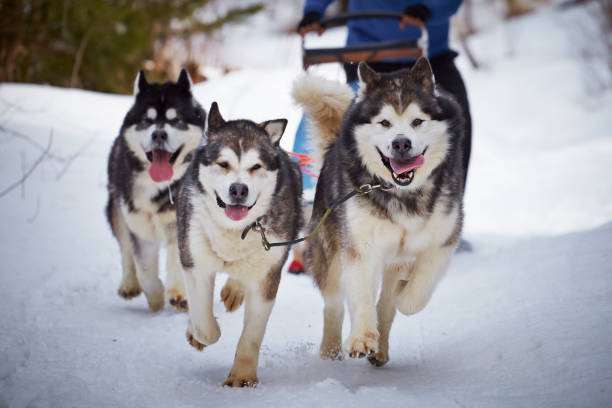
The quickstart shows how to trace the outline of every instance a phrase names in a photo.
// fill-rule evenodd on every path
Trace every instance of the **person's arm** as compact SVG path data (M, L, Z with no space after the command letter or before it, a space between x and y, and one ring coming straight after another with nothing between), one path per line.
M438 22L443 22L447 20L456 13L461 3L461 0L426 0L421 3L406 7L403 11L404 16L400 23L400 27L404 29L407 24L416 25L423 29L425 24L429 22L437 23Z
M306 0L304 7L303 17L297 27L297 32L302 36L311 31L317 31L321 35L325 29L319 23L319 22L327 7L333 0Z
M461 4L462 0L426 0L422 3L431 11L431 16L427 22L431 22L435 23L439 21L447 20L455 14L459 8Z
M307 13L312 12L316 12L322 16L325 12L326 9L333 0L306 0L304 6L303 15L309 14Z

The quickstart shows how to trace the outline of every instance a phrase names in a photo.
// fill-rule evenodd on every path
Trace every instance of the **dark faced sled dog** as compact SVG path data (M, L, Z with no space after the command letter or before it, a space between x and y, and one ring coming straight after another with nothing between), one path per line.
M135 85L135 102L125 117L120 132L112 147L108 164L108 184L109 198L106 212L114 235L119 243L122 260L123 277L118 294L125 299L131 299L144 291L151 311L160 310L164 304L164 287L158 276L158 252L162 244L167 245L167 298L175 307L185 310L187 306L179 260L174 199L178 197L181 178L189 165L190 159L203 138L206 114L191 93L191 79L186 71L182 70L177 83L148 83L142 70L138 75Z
M342 204L327 220L306 247L307 270L312 273L324 297L324 330L320 353L323 358L342 359L341 335L345 295L350 312L351 332L344 346L351 357L366 357L375 366L382 366L389 360L388 347L389 331L397 309L405 315L417 313L427 304L438 281L444 273L460 237L463 215L463 174L461 153L464 136L460 109L453 99L436 87L429 62L422 57L412 69L378 75L365 62L359 65L360 86L357 98L350 104L350 88L321 78L306 77L295 84L294 97L312 118L315 142L324 157L316 190L310 231L336 199L365 185L373 186L369 194L358 195ZM378 304L376 300L382 282ZM339 136L333 129L340 129Z
M270 241L294 240L302 224L301 201L302 188L299 167L278 145L287 123L285 119L272 120L257 124L248 120L224 121L215 102L210 109L206 145L199 149L186 175L181 189L178 209L179 245L189 305L188 342L199 350L216 342L220 336L220 329L213 313L213 293L216 272L225 271L230 277L220 294L228 311L237 310L244 298L245 305L244 326L238 345L233 366L223 385L234 386L254 386L258 383L257 372L259 351L269 316L273 306L281 276L281 269L288 256L288 247L273 247L267 252L262 245L260 235L254 232L241 237L243 231L259 219Z

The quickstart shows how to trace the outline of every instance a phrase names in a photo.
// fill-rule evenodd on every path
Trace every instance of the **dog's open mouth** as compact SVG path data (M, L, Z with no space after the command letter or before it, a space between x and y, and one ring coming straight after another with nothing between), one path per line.
M217 205L221 208L225 209L225 214L226 212L227 217L235 221L239 221L243 219L248 215L248 211L252 209L257 202L257 198L251 206L237 205L229 205L224 202L215 191L216 197Z
M168 181L171 180L173 174L173 170L172 166L182 150L183 146L182 146L173 153L167 151L162 149L155 149L146 153L148 159L151 163L149 170L150 177L156 182Z
M426 150L423 153L411 158L403 159L396 159L387 157L377 148L378 153L380 154L382 163L388 168L391 173L392 178L395 183L401 186L408 186L413 181L415 172L419 168L425 163L424 154Z

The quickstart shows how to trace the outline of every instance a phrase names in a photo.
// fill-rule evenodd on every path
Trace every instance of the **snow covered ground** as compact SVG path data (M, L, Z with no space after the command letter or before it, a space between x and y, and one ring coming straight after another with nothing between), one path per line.
M507 25L489 28L470 42L485 68L475 72L463 58L457 59L469 89L474 123L474 146L466 204L466 238L474 245L474 252L457 254L427 309L412 318L398 315L390 337L390 364L377 370L363 360L323 361L317 357L322 327L322 300L309 277L284 274L262 349L259 373L261 384L255 389L224 389L219 386L230 369L242 322L242 310L228 315L219 300L214 307L223 334L219 342L199 354L184 340L187 316L167 308L158 314L150 313L142 296L128 303L115 295L121 276L118 249L104 218L107 153L132 98L39 86L0 84L0 193L22 177L50 142L50 152L21 186L0 197L0 407L213 406L266 406L317 407L358 406L479 407L612 407L612 195L612 93L587 94L582 78L584 71L564 30L565 22L586 17L575 10L545 10ZM282 145L289 149L299 116L288 95L292 81L299 72L299 60L283 67L245 69L196 87L197 98L206 106L217 99L224 117L262 120L286 116L291 123Z

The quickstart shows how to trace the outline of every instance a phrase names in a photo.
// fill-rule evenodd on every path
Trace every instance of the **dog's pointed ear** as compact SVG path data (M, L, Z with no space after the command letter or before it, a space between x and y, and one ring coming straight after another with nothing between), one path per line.
M360 81L361 82L367 85L372 84L380 79L380 75L373 70L366 62L360 62L358 68L358 73Z
M263 122L258 125L264 129L269 136L272 143L276 146L278 146L281 138L282 137L288 122L287 119L274 119L276 120L271 120Z
M135 80L134 87L134 96L136 96L146 88L149 84L146 78L145 74L143 70L139 70L139 71Z
M192 86L193 82L190 75L187 70L184 68L182 68L178 78L177 85L182 89L186 91L191 91Z
M220 113L217 102L213 102L209 111L208 116L208 126L209 130L213 131L217 130L221 127L226 123Z
M421 56L417 61L410 71L410 73L414 81L418 83L425 91L430 93L434 93L435 85L435 81L432 69L430 64L427 58Z

